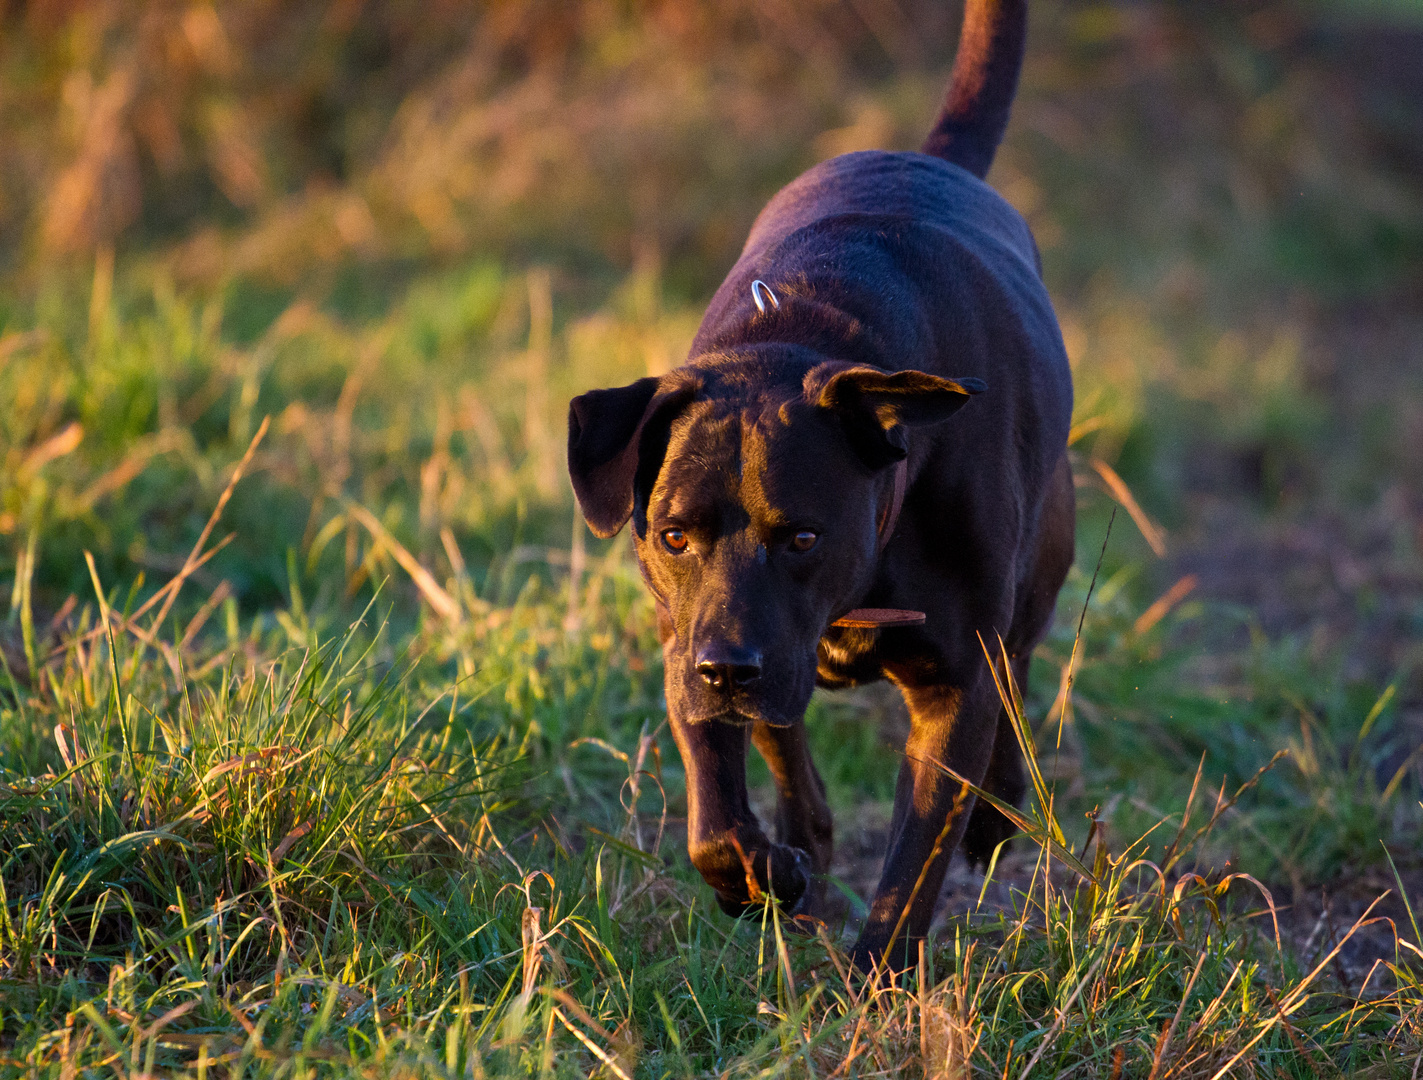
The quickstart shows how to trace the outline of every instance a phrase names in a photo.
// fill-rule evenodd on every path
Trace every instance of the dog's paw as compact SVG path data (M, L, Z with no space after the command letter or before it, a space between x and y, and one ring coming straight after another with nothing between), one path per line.
M744 894L729 895L721 892L716 893L717 902L724 913L735 918L759 917L764 909L764 902L767 897L773 897L784 912L796 912L802 899L808 895L812 881L811 859L805 852L797 848L775 845L771 850L769 864L771 881L761 881L762 873L757 871L759 897L750 896L750 889Z

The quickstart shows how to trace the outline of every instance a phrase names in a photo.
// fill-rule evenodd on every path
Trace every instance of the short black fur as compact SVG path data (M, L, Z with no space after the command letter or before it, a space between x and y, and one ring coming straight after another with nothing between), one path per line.
M1003 130L1022 52L1023 0L970 0L965 41L945 110L922 154L866 152L825 161L783 189L758 217L740 259L712 300L686 364L666 376L576 398L570 407L569 466L576 494L595 533L609 536L632 517L634 549L657 608L664 655L668 719L687 771L688 841L692 860L729 912L753 911L758 890L813 912L821 904L834 836L823 785L810 758L802 717L813 689L888 679L902 691L911 718L883 875L853 953L858 964L909 962L910 943L928 930L949 857L961 841L970 859L985 862L1012 831L1004 817L947 776L943 765L1012 803L1023 795L1022 761L983 650L1003 639L1013 675L1024 684L1030 652L1044 634L1073 554L1073 488L1065 451L1073 400L1069 368L1031 235L1021 217L981 180ZM749 808L744 761L752 743L766 759L779 791L774 842ZM924 611L925 624L877 631L832 626L837 618L860 606ZM905 496L891 536L879 535L902 468ZM768 286L776 302L755 303L755 280Z

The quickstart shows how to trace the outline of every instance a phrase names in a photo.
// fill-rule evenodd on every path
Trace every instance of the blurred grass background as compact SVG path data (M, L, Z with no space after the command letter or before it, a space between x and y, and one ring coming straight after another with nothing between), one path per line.
M264 417L271 423L213 538L231 540L191 575L170 616L114 661L152 747L186 761L181 725L209 726L190 768L302 738L255 706L263 672L340 637L375 602L356 636L373 673L311 699L383 702L361 741L339 747L380 778L379 746L405 745L408 721L458 682L465 703L410 753L516 819L620 830L623 764L587 738L626 754L661 752L676 831L676 752L655 738L661 677L646 604L623 544L584 536L562 468L563 414L569 396L675 366L763 200L815 160L852 149L916 147L933 115L953 56L960 6L923 0L731 0L724 2L152 3L51 1L0 6L0 581L13 582L0 641L9 673L0 720L0 763L12 780L67 768L55 724L109 725L116 694L89 635L99 620L86 549L116 611L134 610L179 571ZM1308 932L1324 887L1345 907L1392 884L1381 840L1417 882L1419 747L1423 742L1423 92L1423 9L1415 2L1090 3L1034 0L1028 61L1008 138L989 179L1032 223L1075 371L1080 562L1034 674L1033 721L1053 703L1110 513L1120 506L1094 599L1057 776L1071 814L1093 808L1122 843L1183 806L1202 754L1207 785L1240 785L1282 748L1292 752L1213 833L1207 864L1240 866L1288 892ZM882 804L892 790L898 710L873 693L813 704L817 752L841 811ZM66 855L36 840L56 810L24 794L40 833L0 849L16 921ZM441 856L486 833L468 810L430 848ZM365 836L411 827L409 799L375 808ZM83 836L128 835L133 815L99 808ZM557 824L521 834L553 858L568 837ZM842 848L876 850L873 812L860 832L842 824ZM296 822L280 816L251 844L279 849ZM505 769L512 801L461 769ZM178 901L169 882L152 888L152 920ZM314 871L310 905L332 904L329 880ZM228 680L250 687L242 707L226 705ZM480 749L455 770L449 740ZM400 671L400 693L380 697L381 674ZM107 957L133 944L115 928Z

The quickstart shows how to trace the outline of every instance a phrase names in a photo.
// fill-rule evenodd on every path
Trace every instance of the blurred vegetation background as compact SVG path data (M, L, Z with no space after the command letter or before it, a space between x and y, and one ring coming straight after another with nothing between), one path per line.
M299 405L314 419L330 413L358 353L409 413L400 438L470 441L474 457L521 437L498 414L511 396L458 390L520 380L529 356L547 367L515 410L531 427L505 454L539 457L540 496L566 506L556 455L564 392L676 364L698 314L767 195L816 159L855 148L914 148L934 112L953 53L960 6L923 0L759 0L755 2L197 3L47 2L7 5L0 14L0 266L6 379L37 363L55 376L32 403L21 393L3 421L11 457L0 529L18 536L39 512L14 490L20 460L77 420L86 475L142 437L147 484L164 459L246 437L255 415ZM1418 538L1392 534L1416 519L1423 437L1419 390L1419 268L1423 263L1423 10L1415 3L1038 3L1015 122L991 180L1033 223L1078 375L1082 448L1114 468L1173 534L1176 561L1283 629L1330 611L1351 628L1361 590L1400 633L1396 560L1372 558L1378 545L1416 553ZM146 324L188 325L181 343L94 379L97 350L134 351ZM100 522L96 490L57 511L87 535L147 512L109 474L105 496L132 509ZM137 522L106 545L121 560L135 541L166 551L173 524ZM296 444L317 431L290 413L277 432ZM1256 510L1302 527L1260 530Z

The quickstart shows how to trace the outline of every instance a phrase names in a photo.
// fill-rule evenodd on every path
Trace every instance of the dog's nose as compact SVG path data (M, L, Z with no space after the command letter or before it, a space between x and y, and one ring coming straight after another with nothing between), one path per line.
M696 668L703 680L713 689L726 690L742 687L759 678L761 674L761 653L757 650L721 643L705 646L698 654Z

